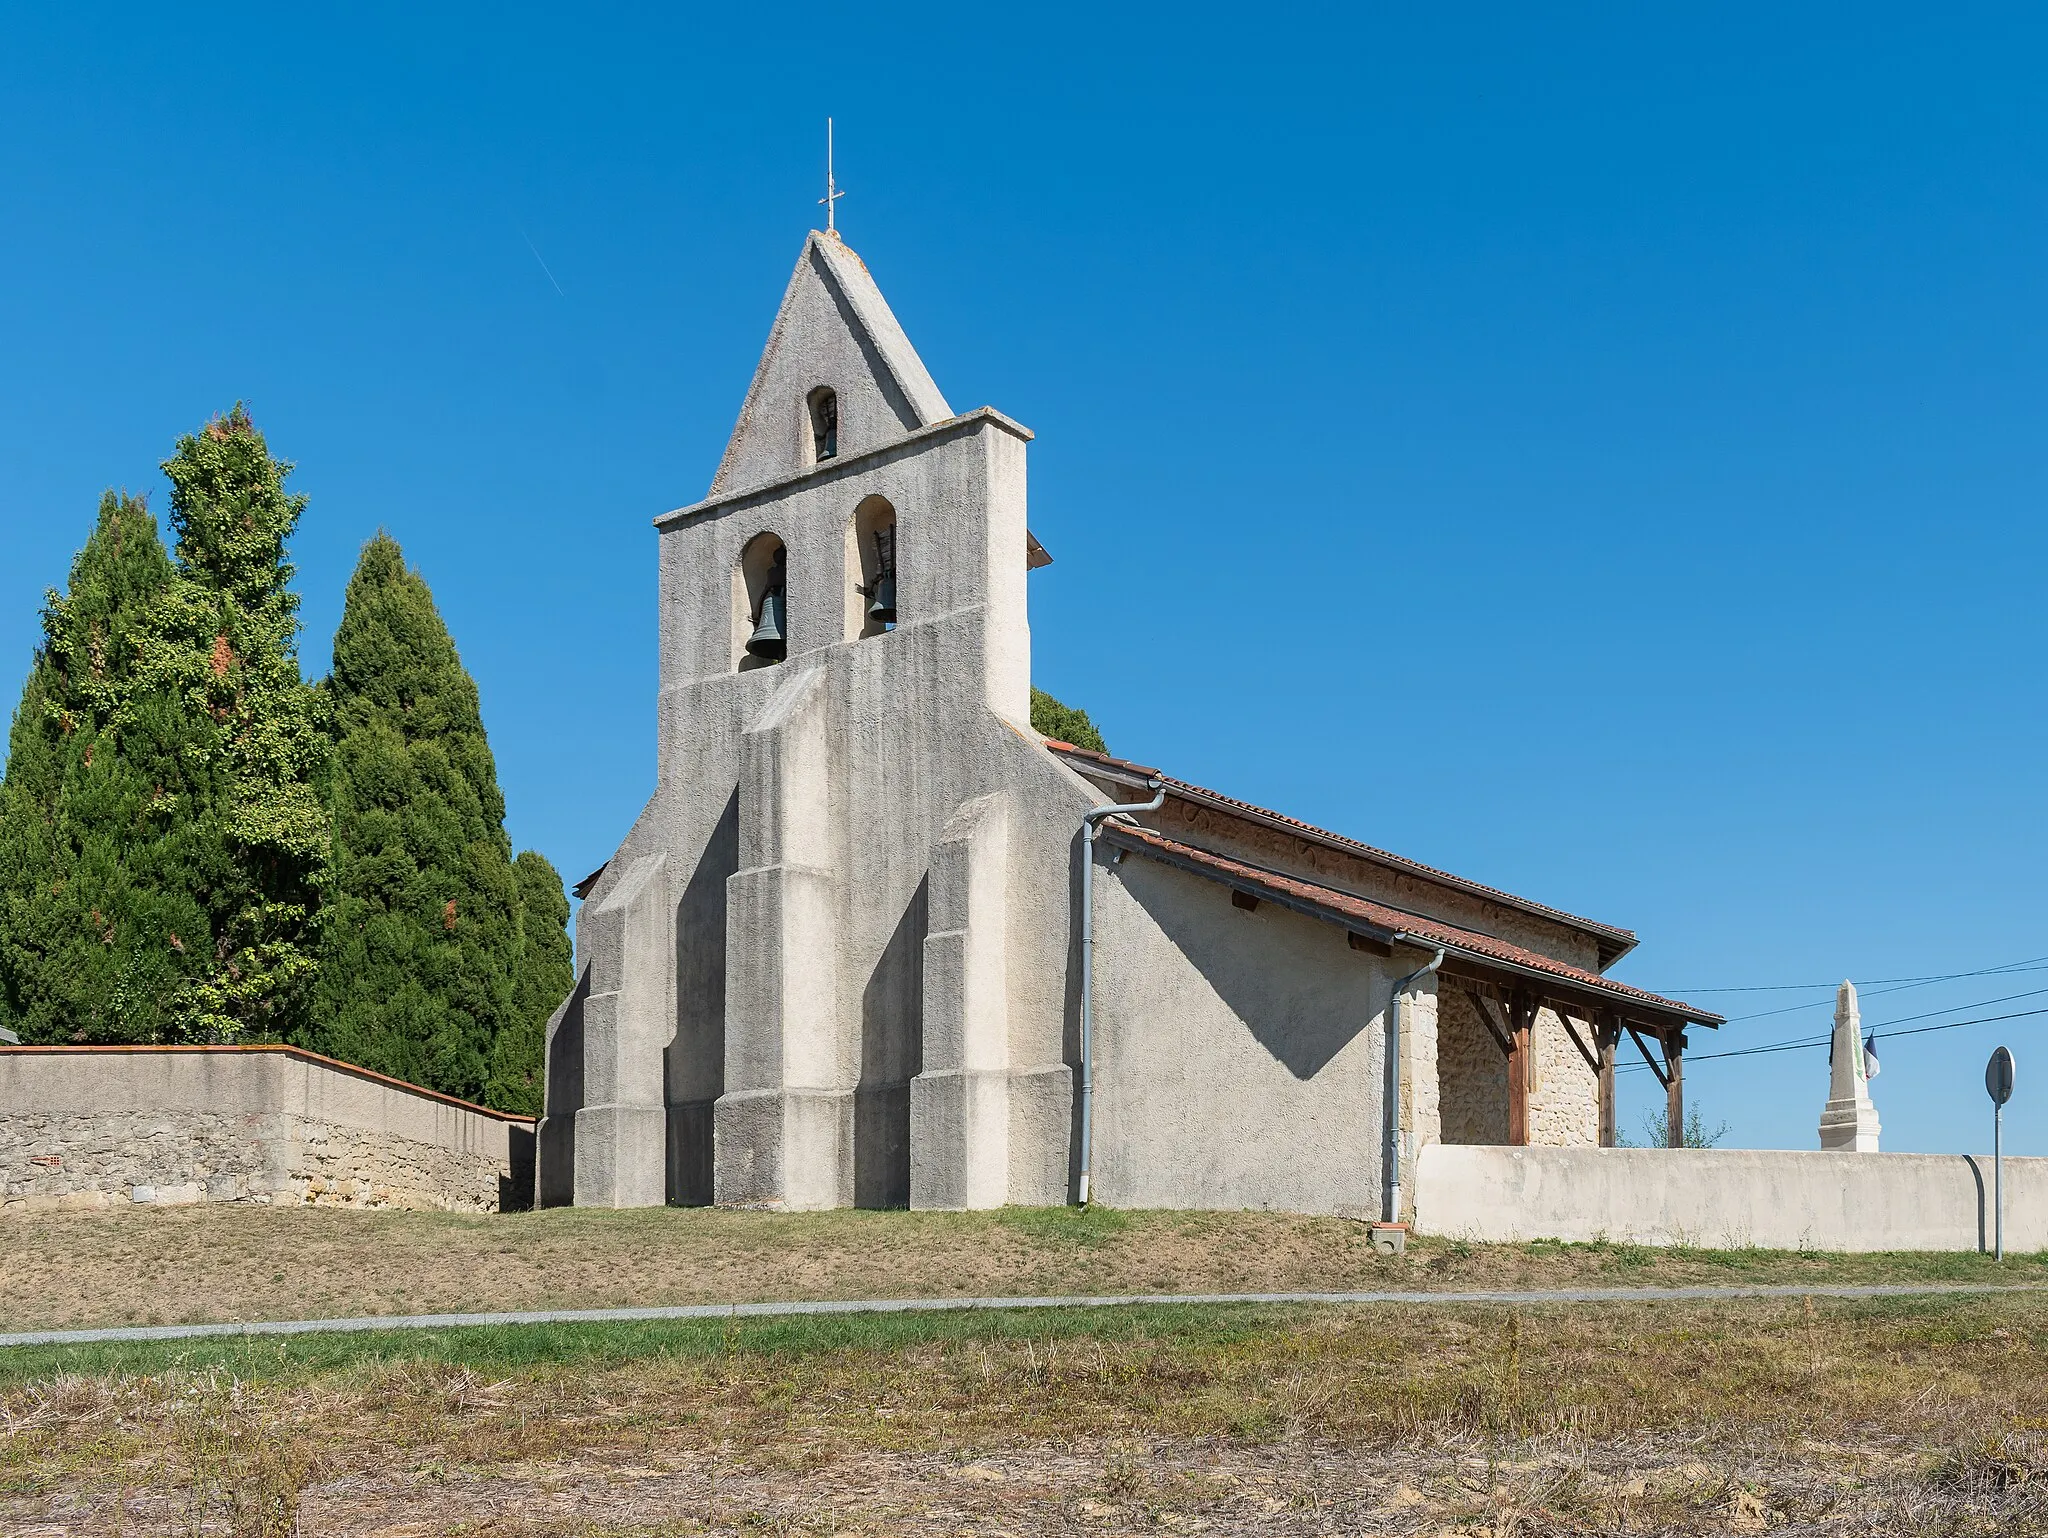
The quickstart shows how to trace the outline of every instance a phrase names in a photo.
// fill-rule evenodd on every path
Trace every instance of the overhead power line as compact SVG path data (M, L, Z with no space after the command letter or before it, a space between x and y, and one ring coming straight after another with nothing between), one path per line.
M2039 970L2048 964L2048 957L2040 957L1966 972L1908 977L1867 979L1866 983L1873 987L1889 984L1909 985L1956 980L2011 971ZM1827 990L1833 990L1839 986L1838 981L1812 984L1703 986L1657 990L1674 997L1689 993L1740 993Z
M1869 987L1858 986L1860 995L1867 999L1944 982L1983 976L2011 975L2048 969L2048 957L1958 973L1908 980L1889 980L1892 986L1881 986L1886 980L1874 980ZM1782 1014L1828 1007L1829 1000L1817 999L1727 1018L1727 1024L1773 1017ZM1677 996L1686 990L1674 990L1666 996ZM1695 993L1715 990L1693 989Z
M1903 1030L1893 1029L1898 1022L1869 1026L1868 1031L1894 1037L1931 1033L1982 1024L2048 1015L2048 1006L2020 1012L1950 1021ZM1815 1049L1831 1045L1831 1033L1817 1037L1704 1054L1687 1053L1684 1060L1689 1063ZM1617 1063L1616 1072L1647 1072L1647 1065L1639 1063ZM2048 990L2035 991L2008 997L2014 999L2036 996ZM1922 1015L1903 1018L1909 1020L1928 1018ZM1982 1003L1991 1004L2007 1000L1989 1000Z

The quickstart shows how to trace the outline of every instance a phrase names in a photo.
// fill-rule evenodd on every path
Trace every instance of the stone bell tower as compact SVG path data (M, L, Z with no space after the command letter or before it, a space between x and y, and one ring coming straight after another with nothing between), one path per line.
M658 787L625 841L584 896L577 989L550 1026L539 1174L541 1201L624 1207L714 1201L805 1208L858 1204L959 1206L1065 1199L1072 1088L1065 1052L1068 853L1075 813L1092 798L1030 732L1026 573L1025 458L1030 432L992 409L953 413L859 259L830 232L808 236L706 500L656 518L659 541Z

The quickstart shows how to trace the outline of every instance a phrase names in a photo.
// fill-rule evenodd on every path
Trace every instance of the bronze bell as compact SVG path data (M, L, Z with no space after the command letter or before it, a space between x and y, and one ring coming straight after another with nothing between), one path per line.
M875 530L874 536L877 554L877 577L870 591L871 601L866 612L869 622L892 626L896 621L896 603L894 557L894 527L890 526Z
M764 594L754 629L744 647L750 655L770 661L780 661L786 657L787 647L785 620L786 598L782 558L778 556L769 574L770 585Z

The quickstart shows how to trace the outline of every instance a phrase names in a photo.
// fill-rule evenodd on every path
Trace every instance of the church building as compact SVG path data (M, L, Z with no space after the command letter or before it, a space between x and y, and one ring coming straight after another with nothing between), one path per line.
M1639 1050L1667 1088L1676 1140L1687 1029L1719 1017L1605 977L1634 935L1502 892L1129 762L1042 738L1030 725L1029 571L1050 559L1026 527L1028 429L989 406L956 413L922 364L860 259L832 233L812 232L803 248L707 498L658 518L660 669L656 790L610 861L580 887L576 987L549 1025L537 1182L542 1204L967 1207L1064 1203L1404 1215L1416 1154L1430 1143L1611 1145L1616 1053Z

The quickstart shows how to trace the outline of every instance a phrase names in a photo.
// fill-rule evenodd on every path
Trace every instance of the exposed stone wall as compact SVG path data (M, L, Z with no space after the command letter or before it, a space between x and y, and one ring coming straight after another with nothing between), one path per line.
M264 1115L183 1111L115 1111L95 1114L0 1116L0 1210L84 1209L135 1204L174 1205L215 1202L483 1211L499 1208L502 1170L488 1158L391 1135L276 1113Z
M1454 982L1440 987L1437 1026L1437 1058L1442 1142L1452 1144L1505 1144L1508 1136L1508 1082L1506 1057L1466 992Z
M1566 1028L1553 1011L1547 1008L1538 1011L1531 1033L1535 1071L1530 1093L1530 1143L1537 1146L1595 1146L1599 1144L1598 1077L1566 1034ZM1580 1035L1590 1049L1594 1044L1589 1032L1581 1028Z
M482 1211L530 1202L533 1134L529 1123L290 1048L0 1048L0 1210L241 1202Z

